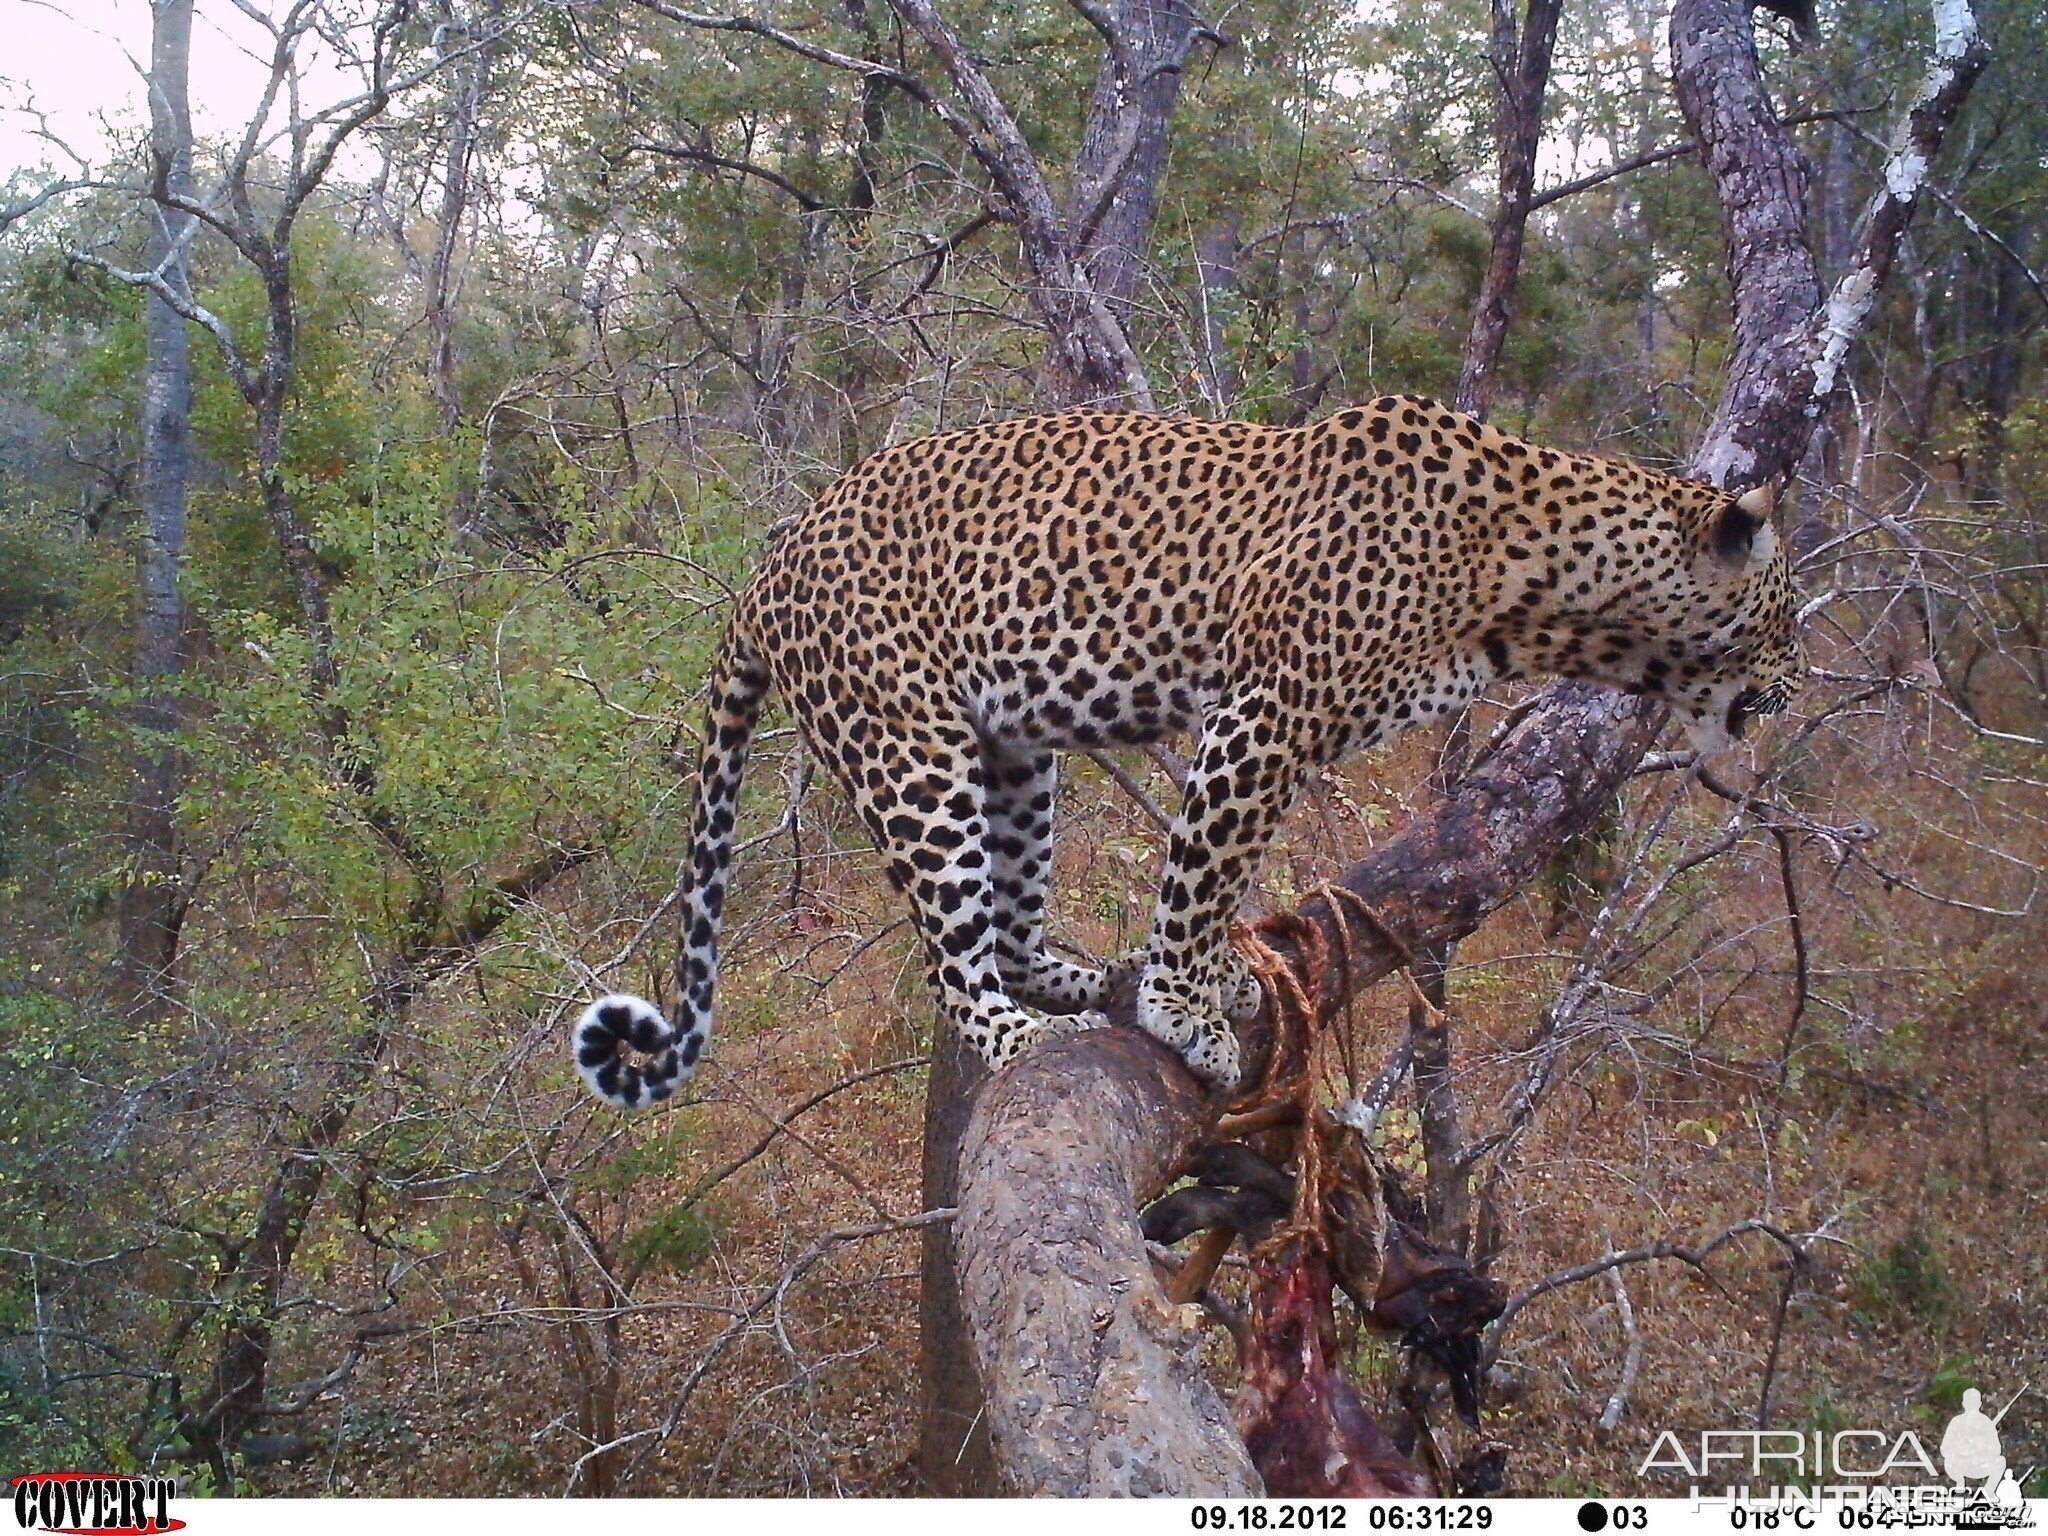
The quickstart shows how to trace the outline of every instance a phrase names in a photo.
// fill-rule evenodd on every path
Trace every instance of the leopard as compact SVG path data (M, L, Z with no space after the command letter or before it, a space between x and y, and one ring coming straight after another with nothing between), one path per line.
M713 654L671 1016L631 993L598 997L571 1028L573 1058L592 1091L622 1108L664 1101L691 1078L708 1043L742 774L765 699L773 689L851 804L910 909L940 1016L995 1071L1047 1036L1102 1025L1114 967L1086 966L1052 954L1047 935L1059 753L1193 739L1136 984L1136 1019L1212 1092L1230 1095L1242 1076L1235 1028L1257 1012L1261 992L1231 931L1262 856L1312 777L1413 725L1450 717L1496 681L1575 678L1666 702L1702 753L1720 752L1756 718L1783 709L1801 677L1794 587L1769 484L1737 494L1623 460L1538 446L1425 398L1400 394L1291 426L1092 410L1013 418L907 441L875 452L771 533Z

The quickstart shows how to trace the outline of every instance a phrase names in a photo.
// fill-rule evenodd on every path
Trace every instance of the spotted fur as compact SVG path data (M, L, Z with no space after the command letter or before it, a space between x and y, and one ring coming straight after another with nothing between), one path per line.
M576 1056L592 1088L621 1105L664 1097L687 1079L707 1038L740 772L764 693L773 685L852 801L913 910L942 1013L997 1068L1063 1016L1101 1008L1104 977L1047 953L1045 923L1058 749L1137 745L1189 728L1200 734L1160 888L1139 991L1139 1022L1213 1085L1237 1081L1236 1018L1258 998L1226 934L1261 854L1316 768L1463 705L1492 680L1556 673L1668 699L1708 750L1787 699L1797 676L1792 586L1764 492L1740 498L1621 462L1535 448L1426 400L1391 396L1302 429L1090 412L1010 421L907 443L866 459L779 533L740 599L712 677L675 1022L634 998L601 998L578 1022Z

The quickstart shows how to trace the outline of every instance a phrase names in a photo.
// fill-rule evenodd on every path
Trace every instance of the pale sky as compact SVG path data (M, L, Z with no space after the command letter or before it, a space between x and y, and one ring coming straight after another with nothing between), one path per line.
M47 117L50 130L97 164L105 158L109 128L137 127L145 120L142 82L138 70L147 64L151 14L147 0L0 0L0 39L5 41L0 67L0 173L41 165L71 171L61 152L38 137L36 120L22 109L31 103ZM268 36L228 0L197 0L190 93L197 134L204 139L240 130L259 98L267 71L257 58L268 54ZM305 48L307 106L315 107L351 94L350 82L330 65L321 69L323 49L311 42Z

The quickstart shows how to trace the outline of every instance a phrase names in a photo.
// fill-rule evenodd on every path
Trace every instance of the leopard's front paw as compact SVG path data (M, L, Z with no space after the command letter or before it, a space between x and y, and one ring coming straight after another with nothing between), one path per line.
M1264 1004L1264 991L1243 955L1233 948L1227 952L1219 992L1220 1006L1225 1017L1233 1024L1244 1024L1256 1017Z
M1141 989L1137 1020L1146 1032L1176 1051L1200 1080L1219 1089L1233 1089L1242 1075L1236 1036L1226 1021L1204 1017L1192 1011L1164 987L1148 984Z
M1228 1025L1220 1023L1198 1033L1181 1050L1182 1057L1195 1075L1214 1090L1229 1093L1238 1087L1242 1074L1239 1045L1235 1034Z

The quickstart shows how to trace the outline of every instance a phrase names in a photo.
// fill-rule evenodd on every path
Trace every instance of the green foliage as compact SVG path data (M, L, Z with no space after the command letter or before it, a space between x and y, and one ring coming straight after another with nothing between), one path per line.
M1964 1354L1946 1358L1937 1367L1922 1392L1923 1401L1932 1414L1944 1422L1960 1410L1963 1391L1979 1384L1983 1378L1978 1362L1974 1356Z
M680 1274L693 1268L716 1249L724 1229L724 1222L698 1208L675 1206L649 1219L633 1230L623 1246L628 1263L638 1272Z
M1824 1451L1833 1446L1835 1433L1851 1427L1849 1418L1825 1388L1808 1392L1802 1401L1800 1414L1796 1427L1807 1436L1808 1443L1813 1443L1817 1435ZM1796 1479L1796 1485L1809 1490L1834 1480L1828 1473L1839 1472L1839 1468L1827 1468L1824 1458L1821 1464L1807 1470L1806 1474Z
M29 627L55 618L71 601L70 587L61 551L40 522L12 512L0 511L0 648L18 642Z
M1936 1325L1945 1319L1954 1298L1952 1282L1936 1241L1917 1218L1878 1252L1867 1257L1857 1266L1854 1281L1858 1310L1867 1319L1890 1317L1910 1319Z
M1570 1499L1597 1499L1609 1497L1602 1485L1596 1479L1562 1470L1550 1476L1543 1484L1544 1492L1552 1497Z
M300 341L284 436L287 486L326 580L340 681L325 698L312 685L307 634L256 488L250 410L203 345L197 347L196 476L183 587L199 642L182 684L180 836L205 872L186 920L183 1012L127 1024L99 1005L117 891L131 692L124 680L135 523L125 500L84 531L47 504L65 482L34 478L46 500L0 504L0 755L22 814L0 824L0 1230L0 1329L32 1339L32 1299L85 1336L197 1382L242 1302L219 1235L247 1232L270 1178L267 1123L292 1123L383 1018L374 982L392 966L421 964L455 933L496 929L472 974L490 996L420 1005L385 1054L389 1082L329 1177L373 1167L352 1213L362 1232L422 1263L500 1199L491 1178L457 1183L459 1198L422 1205L391 1191L499 1156L513 1127L454 1117L477 1080L502 1071L512 1002L537 1011L560 986L563 942L497 885L562 848L605 854L585 880L669 883L683 834L666 757L716 636L722 588L745 568L756 532L716 477L702 476L670 535L651 547L627 533L640 508L609 494L610 477L557 454L521 483L520 523L549 530L541 548L511 556L451 536L451 498L474 437L443 440L429 391L415 372L376 373L371 361L393 347L379 299L391 274L328 219L307 218L298 256ZM102 1464L155 1455L176 1437L161 1382L144 1370L102 1391L45 1398L33 1349L0 1348L0 1434L28 1465ZM140 349L131 304L44 339L49 372L35 408L121 452ZM714 1237L709 1218L677 1211L632 1236L632 1256L663 1271L687 1267ZM262 293L245 272L227 267L204 294L248 350L263 345ZM357 1258L317 1207L296 1262L305 1283L346 1285ZM275 1326L280 1353L315 1347L315 1320L297 1315ZM341 1433L399 1447L399 1427L348 1420ZM566 1095L574 1085L551 1051L536 1075ZM323 723L337 707L345 721L346 772ZM615 910L647 909L659 892L623 892ZM657 1170L665 1178L689 1151L673 1143Z

